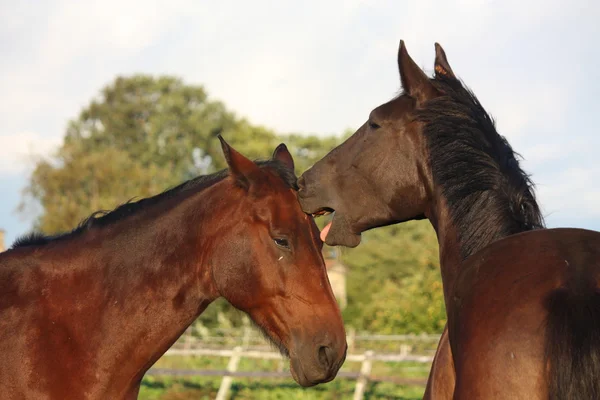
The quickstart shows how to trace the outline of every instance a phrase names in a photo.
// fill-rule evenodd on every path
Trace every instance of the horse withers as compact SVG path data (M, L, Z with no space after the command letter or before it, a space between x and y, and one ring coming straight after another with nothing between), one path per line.
M530 179L520 167L517 157L504 137L499 135L491 118L474 95L456 77L441 46L437 44L433 78L428 77L411 58L402 41L397 55L403 93L371 111L366 123L344 142L319 161L299 179L299 198L305 212L316 214L335 211L332 221L321 233L328 245L358 246L365 230L410 220L428 218L435 230L439 241L441 271L448 323L439 344L425 396L429 399L600 399L600 233L581 229L545 229Z
M33 235L18 240L11 250L0 254L0 391L2 399L135 399L145 373L212 301L221 296L246 313L290 361L290 371L301 386L310 386L333 380L345 358L346 338L339 308L330 286L321 252L322 243L312 217L302 212L297 197L293 159L283 144L276 149L271 160L256 163L244 157L222 140L222 146L229 168L222 172L194 179L154 197L123 205L101 216L95 214L70 233L52 237Z

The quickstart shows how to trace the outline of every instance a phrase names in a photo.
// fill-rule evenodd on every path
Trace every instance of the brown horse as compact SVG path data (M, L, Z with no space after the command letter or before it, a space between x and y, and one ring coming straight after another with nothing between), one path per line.
M0 398L5 399L136 399L143 375L213 300L221 295L238 309L245 311L290 361L292 375L300 385L309 386L332 380L345 359L346 347L345 333L339 308L331 290L321 252L322 244L313 218L303 213L298 202L292 157L283 144L276 149L272 160L254 163L221 141L230 170L196 178L157 196L124 205L102 216L92 216L71 233L56 237L31 236L18 241L12 249L0 255Z
M364 230L415 219L428 218L437 233L448 323L440 343L426 394L427 398L483 399L600 399L600 233L581 229L545 229L529 178L521 169L514 152L504 138L497 133L493 122L475 97L455 76L441 47L436 44L435 76L431 79L416 65L401 41L398 58L399 72L404 91L397 97L373 110L365 124L351 137L308 170L299 181L299 198L305 212L316 214L335 211L332 221L321 233L328 245L357 246Z

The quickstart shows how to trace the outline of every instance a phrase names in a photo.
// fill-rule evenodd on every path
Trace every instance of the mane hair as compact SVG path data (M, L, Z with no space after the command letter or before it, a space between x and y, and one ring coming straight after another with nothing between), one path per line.
M228 176L228 169L225 169L209 175L203 175L187 181L173 188L167 190L157 195L136 201L132 199L110 211L96 211L80 222L78 226L69 232L55 235L45 235L39 232L32 232L18 238L13 244L11 248L44 245L52 241L74 236L92 228L102 227L124 219L162 201L183 193L191 191L197 192L213 185ZM277 174L290 189L298 190L297 179L294 172L289 169L281 162L277 160L269 160L265 161L255 161L260 168L267 168Z
M544 220L534 194L534 186L529 176L519 166L520 155L515 153L505 138L497 133L494 121L487 113L473 93L457 79L443 76L432 79L432 83L443 95L428 101L416 111L416 119L424 123L423 131L427 141L429 156L434 182L441 187L461 244L461 255L464 259L495 240L520 232L544 228Z

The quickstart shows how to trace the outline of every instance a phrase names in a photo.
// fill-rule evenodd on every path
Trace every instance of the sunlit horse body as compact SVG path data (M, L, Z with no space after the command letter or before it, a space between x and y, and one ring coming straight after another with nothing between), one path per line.
M364 230L414 219L428 218L437 233L448 323L439 345L425 397L435 399L600 399L600 233L581 229L545 229L529 178L522 170L509 144L496 131L493 122L472 93L467 90L455 76L441 47L436 44L435 77L430 79L412 60L401 41L398 62L404 93L372 111L367 122L355 134L312 167L299 180L299 198L304 211L315 214L336 210L331 223L323 230L322 236L329 245L357 246Z
M18 241L12 250L0 254L0 398L5 399L135 399L145 372L213 300L221 295L239 309L245 311L290 360L292 375L304 387L333 379L345 358L346 342L340 311L330 288L321 251L322 243L312 217L303 213L297 201L292 157L283 144L277 148L271 161L253 163L222 141L230 171L197 178L155 197L124 205L101 217L92 217L72 233L56 237L33 236Z

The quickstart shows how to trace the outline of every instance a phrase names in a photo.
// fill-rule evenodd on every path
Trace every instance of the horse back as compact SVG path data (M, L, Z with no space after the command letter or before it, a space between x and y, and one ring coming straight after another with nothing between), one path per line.
M496 398L494 393L501 393L504 398L525 399L548 398L547 330L556 306L550 305L558 292L568 293L568 298L587 299L598 295L600 276L600 233L581 229L563 228L531 231L510 236L495 242L472 256L463 264L450 299L448 310L450 337L457 375L456 394L461 398ZM600 332L591 332L590 335L600 335ZM582 303L582 308L588 307Z

